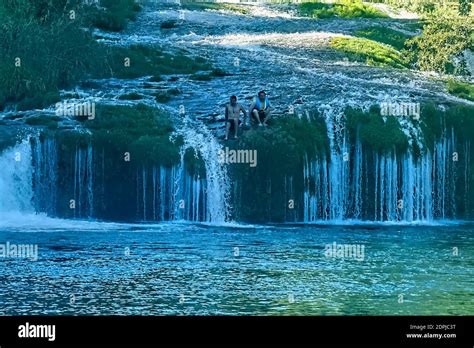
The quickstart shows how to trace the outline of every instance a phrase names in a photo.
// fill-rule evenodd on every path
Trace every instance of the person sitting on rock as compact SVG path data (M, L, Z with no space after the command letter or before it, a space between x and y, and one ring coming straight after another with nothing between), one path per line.
M241 104L237 102L237 97L234 95L230 97L230 101L225 107L225 113L226 131L225 140L228 140L229 131L234 130L234 139L238 139L238 135L239 125L241 123L240 118L240 112L242 111L244 115L244 126L246 122L247 114L245 108Z
M260 91L257 96L253 101L250 107L250 112L253 117L259 126L266 126L271 114L272 108L271 104L267 96L265 91Z

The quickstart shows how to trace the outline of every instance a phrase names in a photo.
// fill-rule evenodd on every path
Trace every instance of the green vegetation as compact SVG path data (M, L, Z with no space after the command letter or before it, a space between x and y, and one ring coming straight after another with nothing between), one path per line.
M230 148L256 150L258 165L254 167L240 164L231 165L230 169L238 182L237 185L240 189L237 211L241 214L238 218L249 221L284 221L286 212L287 200L284 189L287 178L294 178L293 185L295 192L303 193L301 175L306 154L309 158L328 155L328 147L327 130L324 120L317 114L310 114L309 119L305 116L300 119L293 115L272 120L268 127L261 129L254 129L244 132L239 143L226 143ZM297 201L300 197L290 197Z
M346 54L348 58L354 61L363 62L369 65L387 67L404 68L408 68L408 63L402 54L393 48L387 45L381 44L371 40L362 38L340 37L335 37L330 40L330 46L333 48Z
M59 89L68 87L92 73L96 73L101 70L99 45L94 41L90 33L82 28L85 23L78 19L73 20L64 15L63 9L79 11L81 5L73 1L55 0L55 7L48 7L46 1L7 0L0 2L0 62L0 109L4 108L7 103L16 103L23 100L22 109L40 107L45 106L45 102L54 102L57 98Z
M130 152L132 160L144 165L156 165L171 166L179 162L179 143L174 143L170 141L170 135L174 130L170 116L163 111L139 104L132 106L98 106L96 110L96 115L95 119L84 121L84 125L92 132L92 137L93 145L99 148L106 148L109 154L115 153L117 156L121 156L125 152Z
M179 95L181 93L178 89L172 88L174 89L169 89L165 91L156 92L152 94L155 98L156 101L160 103L166 103L171 100L173 96Z
M361 1L342 0L333 4L314 2L307 2L300 4L298 10L300 15L316 18L329 18L333 17L348 18L383 18L388 16L386 14L371 6L365 4Z
M25 123L32 126L45 126L52 129L57 128L60 117L54 116L50 116L42 115L40 116L33 117L26 119Z
M172 74L192 74L198 71L211 70L212 66L205 59L200 57L194 58L188 57L182 52L178 52L173 54L164 52L160 49L141 45L135 45L128 47L115 47L110 55L110 68L114 77L121 78L135 78L148 75L153 75L152 81L162 81L159 75Z
M445 105L443 110L434 104L430 104L422 105L420 118L424 141L427 146L432 146L434 142L442 136L445 129L448 130L454 128L457 140L461 142L465 141L469 141L474 138L474 118L471 116L474 115L474 107L472 106L449 103Z
M173 53L165 53L159 48L148 47L137 45L129 47L110 47L97 43L91 32L92 26L97 25L109 30L121 30L128 19L140 9L133 0L102 0L100 9L79 0L40 0L32 2L27 0L4 0L0 4L0 62L0 111L10 104L17 105L17 110L27 110L47 107L59 101L59 90L68 88L91 77L98 78L134 78L152 75L151 82L163 81L160 75L173 74L192 74L202 71L210 71L211 76L219 76L211 71L212 65L201 57L188 57L185 51L180 50ZM96 21L99 17L102 25Z
M402 8L422 15L434 13L437 9L446 7L448 10L455 11L462 15L467 15L472 9L471 0L450 0L446 1L434 0L365 0L368 2L379 3L383 3L388 4L396 8Z
M199 2L187 0L182 0L181 3L183 8L190 10L224 10L238 13L243 14L248 14L249 12L245 6L228 3L221 3L203 2Z
M357 134L362 144L369 147L373 150L379 152L388 152L395 150L399 153L405 152L408 148L408 139L401 129L396 116L389 116L384 119L378 107L374 106L367 112L356 109L349 108L345 111L346 119L346 126L349 132L352 142L355 143L355 138Z
M455 79L450 79L447 84L448 90L449 93L458 97L469 100L474 101L474 85L454 80Z
M382 43L392 46L398 50L402 50L404 47L406 39L407 40L411 37L397 30L392 29L387 27L377 26L372 26L365 29L356 31L355 34L356 36L368 39Z
M143 99L143 96L141 94L134 92L126 94L119 96L119 98L117 99L124 100L138 100Z
M451 16L447 16L441 11L434 14L426 21L421 35L407 41L407 46L410 51L410 60L414 66L424 71L433 71L441 73L460 74L467 74L464 64L456 64L456 60L462 61L462 55L465 49L474 47L473 38L473 22L461 17L455 17L455 13Z
M134 0L100 0L100 8L93 8L93 25L100 29L117 32L123 30L126 26L129 20L135 20L137 12L141 9L139 4Z

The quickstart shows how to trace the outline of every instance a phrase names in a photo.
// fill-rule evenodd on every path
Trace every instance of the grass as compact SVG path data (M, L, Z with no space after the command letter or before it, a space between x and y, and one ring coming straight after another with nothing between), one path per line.
M175 74L193 74L199 71L212 70L212 65L201 57L192 58L187 56L182 52L174 53L165 53L160 49L139 45L135 45L127 48L121 47L114 48L110 55L110 65L114 77L121 78L126 78L130 79L149 75L153 76L152 81L161 81L158 75Z
M405 41L411 37L399 31L390 28L379 26L372 26L365 29L359 30L355 32L355 36L365 38L392 46L398 50L402 50L405 46Z
M41 115L43 116L39 116L26 119L25 123L32 126L46 126L53 129L58 127L58 122L60 121L60 117L54 116L49 116Z
M170 141L170 135L174 130L171 118L166 112L141 104L130 106L107 106L101 105L97 106L95 119L84 121L84 125L91 131L94 145L107 148L111 151L116 152L122 155L125 152L130 152L133 161L143 164L171 166L179 161L179 144Z
M152 94L155 98L156 101L160 103L165 103L169 102L172 98L174 96L181 94L181 93L182 92L175 88L174 88L164 91L156 92L153 94Z
M408 68L408 63L402 54L392 47L364 38L339 37L335 37L330 40L330 47L346 54L349 59L353 61L362 62L374 66L402 68Z
M197 73L190 76L191 81L192 80L201 81L207 81L211 80L213 76L209 73Z
M249 10L244 6L227 3L222 3L200 2L185 0L181 2L182 8L190 10L225 10L242 14L248 14Z
M388 17L387 15L372 6L363 3L361 1L342 0L333 4L314 2L306 2L299 5L298 9L299 15L315 18L330 18L334 17L345 18L384 18Z
M102 8L94 10L92 22L95 27L104 30L117 32L125 29L129 20L135 20L137 12L141 9L140 5L134 0L101 0L100 4Z
M16 105L18 110L26 110L48 107L59 100L59 90L68 88L92 76L103 77L104 71L110 70L105 62L104 57L112 61L110 50L95 41L91 29L95 24L106 29L121 30L140 8L134 0L101 0L101 10L84 2L63 0L48 1L10 0L0 2L0 63L0 111L10 105ZM76 11L76 19L72 20L64 14Z
M408 140L406 135L404 134L396 117L386 117L385 122L378 107L373 107L368 113L357 109L348 108L344 111L347 119L346 125L353 142L358 132L361 143L377 151L387 152L396 149L398 153L404 153L408 148Z
M455 79L451 79L447 81L448 92L451 94L458 97L472 101L474 101L474 85L454 80Z
M126 94L119 96L119 98L117 99L124 100L138 100L143 99L143 96L141 94L134 92Z

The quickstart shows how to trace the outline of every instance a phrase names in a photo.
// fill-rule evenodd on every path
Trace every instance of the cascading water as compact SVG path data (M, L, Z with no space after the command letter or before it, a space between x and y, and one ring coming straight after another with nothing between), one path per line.
M304 222L312 222L323 220L340 220L342 216L347 219L361 219L377 221L431 221L436 218L456 218L456 162L452 157L456 147L454 132L444 132L442 138L434 144L433 150L427 149L416 159L411 150L401 155L394 152L386 153L364 153L360 141L356 140L352 154L343 158L344 164L339 161L336 150L332 149L331 163L324 157L311 160L306 159L303 173L305 186L304 193ZM467 172L469 167L467 152L464 165ZM469 178L469 173L465 172L465 178ZM333 204L341 204L340 208ZM343 141L343 149L346 148ZM468 185L467 179L464 185Z
M110 201L114 201L114 192L107 186L106 171L104 165L105 153L101 150L96 151L91 144L78 144L68 150L63 150L55 137L29 136L21 143L5 150L0 155L2 169L0 173L0 212L43 213L53 217L92 218L101 218L104 210L111 209ZM186 124L179 131L185 142L181 151L181 160L179 164L171 167L157 166L148 167L142 166L135 175L136 188L136 219L147 221L159 221L182 220L221 223L227 220L230 212L228 179L226 169L218 161L219 144L211 133L203 126L199 129ZM184 154L188 148L194 149L205 165L205 177L188 173L185 163ZM124 175L124 182L131 179ZM126 195L133 195L133 191L129 191Z
M0 155L0 213L16 213L20 212L27 213L34 213L33 198L33 190L32 183L33 179L32 164L32 151L28 137L19 144L3 151Z
M183 160L184 151L189 148L193 149L196 155L198 154L204 162L206 173L206 179L203 186L200 182L198 178L194 180L193 188L200 192L201 187L205 196L205 221L212 222L222 223L228 220L230 215L230 185L226 167L219 161L219 150L221 150L222 146L208 128L203 124L194 120L192 121L186 117L181 128L178 132L183 136L184 142L181 153L181 157ZM192 197L199 197L197 193Z

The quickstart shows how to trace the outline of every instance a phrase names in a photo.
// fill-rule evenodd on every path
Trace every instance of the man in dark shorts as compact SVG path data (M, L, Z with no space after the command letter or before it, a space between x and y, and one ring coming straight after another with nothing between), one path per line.
M225 140L228 140L229 131L234 130L234 138L238 140L238 136L239 124L241 123L240 118L240 112L243 112L244 116L244 126L247 118L247 113L245 109L241 104L237 102L237 97L234 95L230 97L230 101L225 107L225 111L226 131Z
M257 96L254 100L250 107L250 112L253 117L259 126L266 126L270 116L272 108L269 100L265 92L266 91L260 91Z

